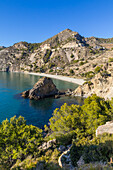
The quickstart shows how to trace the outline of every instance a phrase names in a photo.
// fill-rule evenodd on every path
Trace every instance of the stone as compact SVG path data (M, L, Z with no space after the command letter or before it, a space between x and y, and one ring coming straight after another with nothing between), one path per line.
M80 86L74 91L74 95L76 96L80 96L87 97L93 95L91 94L95 94L100 97L104 97L106 100L107 98L110 99L113 97L113 76L112 78L109 74L107 77L102 75L103 74L99 73L97 74L96 74L94 78L90 81L85 83L81 86Z
M58 149L58 150L62 152L65 151L66 147L62 145L60 145Z
M79 86L76 90L75 88L74 94L77 96L83 96L83 91L81 86Z
M48 97L57 95L59 92L52 80L53 79L51 79L47 77L44 77L40 79L34 86L31 90L28 90L22 93L22 97L28 97L29 99L33 99L37 100L42 99Z
M101 135L104 133L106 133L113 134L113 121L108 121L110 122L106 122L106 124L99 126L96 131L96 136Z
M55 99L61 98L60 97L60 95L55 95Z
M44 142L39 148L40 149L45 150L55 146L56 144L56 139L52 139L54 140L49 140L48 142Z
M22 92L22 97L27 98L29 95L29 90Z

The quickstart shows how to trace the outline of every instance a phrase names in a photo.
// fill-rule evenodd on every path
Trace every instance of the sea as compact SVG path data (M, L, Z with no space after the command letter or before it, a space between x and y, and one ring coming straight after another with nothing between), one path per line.
M37 81L41 78L40 76L27 74L21 73L7 72L0 72L0 122L1 122L7 118L8 119L9 119L15 115L17 116L15 117L23 116L25 119L27 124L29 125L31 124L40 128L43 128L45 124L47 125L53 113L56 108L60 108L65 102L69 105L73 104L77 104L82 105L84 101L84 99L80 97L73 97L61 96L63 97L57 99L53 98L54 97L42 99L38 101L26 99L21 97L20 93L24 91L32 88ZM69 89L75 90L78 86L77 84L72 83L55 79L52 79L58 89L62 91Z

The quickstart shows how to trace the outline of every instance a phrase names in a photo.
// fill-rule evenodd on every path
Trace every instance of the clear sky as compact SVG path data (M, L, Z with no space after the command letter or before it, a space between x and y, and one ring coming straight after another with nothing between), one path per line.
M113 0L0 0L0 45L8 46L12 45L17 42L21 41L25 41L33 43L34 42L41 42L67 28L71 29L71 30L79 32L83 36L88 37L92 36L108 38L106 37L113 37Z

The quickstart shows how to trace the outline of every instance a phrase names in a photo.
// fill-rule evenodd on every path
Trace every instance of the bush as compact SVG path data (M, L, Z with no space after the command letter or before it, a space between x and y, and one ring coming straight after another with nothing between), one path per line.
M109 58L109 61L107 62L113 62L113 58Z
M47 50L47 51L43 59L46 64L50 58L50 57L52 53L52 51L51 50Z
M71 62L76 63L80 62L78 61L80 60L74 60Z
M73 68L72 70L71 68L69 72L72 74L74 74Z
M74 58L74 56L75 55L71 54L70 58Z
M0 126L0 165L4 168L8 169L13 165L15 164L18 159L21 161L22 161L32 154L34 157L38 156L39 151L38 150L38 146L41 144L42 140L42 130L41 130L37 127L30 125L26 125L26 122L23 117L16 118L16 116L15 116L10 119L10 123L7 119L3 121L1 125Z
M52 132L51 137L53 134L53 138L55 136L59 137L63 136L62 139L65 138L66 141L65 135L73 134L72 136L70 135L70 142L75 136L79 136L80 135L86 137L88 136L93 137L95 134L97 127L103 124L105 124L105 122L111 120L112 114L110 113L113 113L113 108L111 103L113 103L113 102L106 101L102 98L99 97L95 95L93 95L84 100L84 105L80 106L74 105L69 106L65 103L66 104L62 105L60 109L55 109L55 111L53 113L53 117L50 118L50 131Z
M97 66L94 71L96 74L100 72L101 71L101 67Z

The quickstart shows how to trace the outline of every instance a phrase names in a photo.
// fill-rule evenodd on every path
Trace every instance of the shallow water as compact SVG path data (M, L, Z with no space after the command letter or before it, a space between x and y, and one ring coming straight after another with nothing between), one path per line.
M7 118L9 119L10 118L15 115L18 117L20 115L21 115L27 120L27 124L32 124L41 128L43 127L43 125L48 123L49 119L52 115L53 112L55 108L59 108L63 103L74 104L83 104L83 99L79 97L72 98L68 97L62 97L58 99L50 98L43 99L38 101L31 100L22 98L19 94L20 93L28 89L32 88L35 83L37 82L40 77L35 75L24 74L20 73L12 73L0 72L0 122L1 122ZM79 85L72 83L59 80L53 79L53 81L59 90L65 90L69 88L74 90Z

